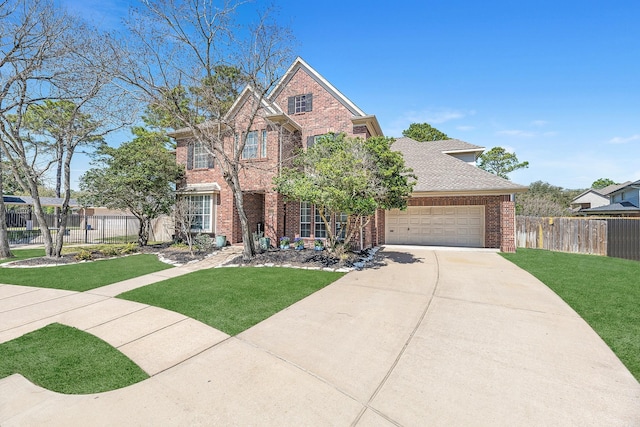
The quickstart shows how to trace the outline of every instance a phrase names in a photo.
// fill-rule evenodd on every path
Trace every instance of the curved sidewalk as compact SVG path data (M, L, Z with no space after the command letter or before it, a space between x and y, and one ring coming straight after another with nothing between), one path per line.
M535 278L494 253L386 247L386 266L352 273L241 334L222 341L183 362L131 387L95 395L69 396L44 391L17 375L0 380L0 425L296 425L418 426L423 425L636 425L640 423L640 385L592 329L559 298Z

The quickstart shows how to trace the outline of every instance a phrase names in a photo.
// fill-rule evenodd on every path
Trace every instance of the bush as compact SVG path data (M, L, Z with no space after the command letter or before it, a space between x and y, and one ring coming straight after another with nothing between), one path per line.
M91 252L83 249L75 255L74 258L79 261L83 261L92 260L93 258L93 256Z
M129 243L120 247L120 254L124 255L128 254L137 253L138 251L138 245L134 243Z
M198 251L208 252L212 250L215 246L215 240L208 235L204 234L198 234L194 239L194 245Z
M107 245L100 247L99 251L104 255L109 257L110 256L117 256L121 254L120 249L117 245Z

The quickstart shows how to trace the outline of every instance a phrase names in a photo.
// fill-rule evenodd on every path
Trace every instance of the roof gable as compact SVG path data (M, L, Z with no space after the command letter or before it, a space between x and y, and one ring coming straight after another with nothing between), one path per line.
M225 115L225 121L229 120L235 116L242 108L249 97L253 96L255 100L259 100L260 96L256 93L253 87L249 85L247 85L236 99L228 111ZM269 102L266 98L261 98L261 107L269 114L277 114L281 112L276 106Z
M298 56L290 67L267 97L270 102L275 102L277 97L292 79L298 71L303 71L308 75L350 111L354 116L361 117L367 116L366 114L350 100L301 58Z

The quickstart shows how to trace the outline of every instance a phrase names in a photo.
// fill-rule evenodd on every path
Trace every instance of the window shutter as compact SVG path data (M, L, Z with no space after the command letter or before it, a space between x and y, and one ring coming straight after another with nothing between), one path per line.
M306 94L305 98L306 104L305 112L306 111L308 112L312 111L312 94L308 93L310 94Z
M194 144L193 143L189 143L187 146L188 151L187 152L187 170L189 170L193 169L194 146Z
M295 97L289 97L288 100L288 114L294 114L295 112Z
M308 136L307 139L307 148L311 148L314 144L315 140L315 137L313 136Z

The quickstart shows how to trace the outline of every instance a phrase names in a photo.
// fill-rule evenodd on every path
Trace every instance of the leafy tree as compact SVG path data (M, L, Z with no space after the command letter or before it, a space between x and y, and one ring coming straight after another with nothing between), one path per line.
M508 174L516 170L523 168L528 168L529 163L526 161L520 163L515 153L510 153L501 147L495 147L479 156L478 161L478 167L505 179L509 179Z
M612 180L608 178L600 178L598 179L592 183L591 188L596 189L601 189L611 185L615 185L619 184L617 183Z
M133 36L113 48L120 60L118 70L120 77L138 99L150 105L165 118L170 127L187 129L193 142L201 146L212 155L233 195L240 222L244 246L243 259L249 259L255 255L255 247L244 205L244 194L239 175L243 169L260 166L242 162L241 157L248 135L262 111L263 100L278 82L292 60L290 45L292 38L288 29L281 26L272 18L268 10L257 14L257 20L252 22L237 17L236 12L246 4L241 0L218 2L214 0L191 2L176 0L148 0L136 13L128 26ZM226 114L240 87L246 84L252 91L242 112ZM233 140L235 134L244 136L234 145ZM203 119L212 121L203 126Z
M577 189L573 190L557 186L541 181L537 181L530 184L527 192L517 196L516 203L517 214L527 216L562 216L571 215L570 202L584 190Z
M157 132L150 132L139 126L131 130L135 137L132 141L123 143L118 149L103 144L97 151L95 163L102 168L92 168L81 177L80 188L86 195L82 202L114 209L128 210L139 220L138 243L142 247L148 243L151 220L171 211L174 204L174 190L175 182L181 179L184 172L183 167L175 162L175 156L167 148L169 141L167 137Z
M290 168L283 168L281 175L273 179L276 189L290 200L305 201L314 204L326 226L328 234L328 247L335 248L337 238L330 224L332 214L343 213L348 216L344 245L348 245L357 230L351 226L358 223L362 229L378 209L404 208L415 183L415 178L405 166L401 153L390 150L394 139L382 137L374 137L366 140L346 137L342 134L329 134L319 139L312 147L301 153L294 161L294 166Z
M407 129L402 132L403 136L408 137L420 142L429 141L433 141L446 140L450 139L446 134L433 127L427 123L411 123L408 129Z

